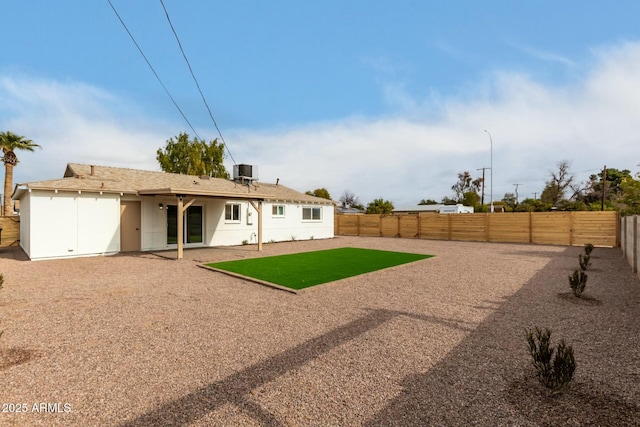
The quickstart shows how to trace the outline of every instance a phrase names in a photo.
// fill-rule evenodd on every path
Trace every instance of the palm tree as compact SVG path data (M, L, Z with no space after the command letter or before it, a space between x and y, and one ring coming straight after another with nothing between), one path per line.
M13 180L13 168L17 165L18 160L14 150L24 150L33 152L36 147L41 148L38 144L33 143L33 141L27 139L23 136L19 136L9 131L5 132L0 132L0 146L4 155L2 159L5 166L4 197L4 210L3 215L8 216L13 215L13 207L11 199Z

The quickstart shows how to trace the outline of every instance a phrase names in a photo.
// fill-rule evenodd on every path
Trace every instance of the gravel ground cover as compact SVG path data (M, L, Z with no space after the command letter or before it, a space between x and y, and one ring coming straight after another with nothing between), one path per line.
M17 249L0 249L0 270L6 280L0 296L0 366L0 425L119 426L176 425L320 426L457 425L640 425L640 281L634 276L618 248L595 248L584 300L577 300L569 294L568 276L577 266L581 247L450 242L423 240L341 237L333 239L270 244L259 254L253 246L186 250L184 261L171 260L172 253L140 254L30 262ZM334 248L347 246L428 254L436 257L314 287L299 296L196 267L203 263ZM574 381L565 394L553 398L536 380L527 350L524 329L536 326L552 328L552 340L563 338L574 347L577 365Z

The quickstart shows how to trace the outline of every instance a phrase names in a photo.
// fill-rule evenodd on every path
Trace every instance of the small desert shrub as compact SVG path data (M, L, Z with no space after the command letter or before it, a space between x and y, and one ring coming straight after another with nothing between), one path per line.
M296 241L296 236L294 235L291 236L291 241Z
M591 264L590 261L590 255L587 255L579 254L579 264L582 271L586 271Z
M241 241L242 245L248 245L249 243L250 242L246 239Z
M567 384L572 380L576 365L572 346L565 344L564 340L560 341L556 348L553 348L550 341L551 331L545 327L544 331L536 327L534 332L526 329L526 336L529 347L529 351L533 359L532 363L536 370L537 376L540 382L546 387L552 390L553 394L562 393Z
M583 271L575 270L571 276L569 276L569 282L570 286L574 293L575 297L580 297L586 286L587 278L588 278L587 274Z
M594 248L594 246L592 243L588 243L584 245L585 253L589 257Z

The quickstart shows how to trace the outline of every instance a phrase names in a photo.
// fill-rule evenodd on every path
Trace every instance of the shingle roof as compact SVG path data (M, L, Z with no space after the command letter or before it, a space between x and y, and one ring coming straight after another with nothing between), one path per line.
M221 178L213 178L161 172L102 166L96 166L83 164L69 163L62 179L31 182L17 185L13 195L19 197L19 193L26 190L75 191L114 193L145 195L175 195L179 194L240 199L259 199L321 204L332 204L332 201L305 194L279 184L267 184L255 182L248 185Z

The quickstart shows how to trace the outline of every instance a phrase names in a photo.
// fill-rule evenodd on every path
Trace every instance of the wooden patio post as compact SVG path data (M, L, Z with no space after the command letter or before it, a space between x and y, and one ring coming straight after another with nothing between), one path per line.
M258 204L258 233L257 237L258 241L258 251L262 251L263 249L263 201L259 199Z

